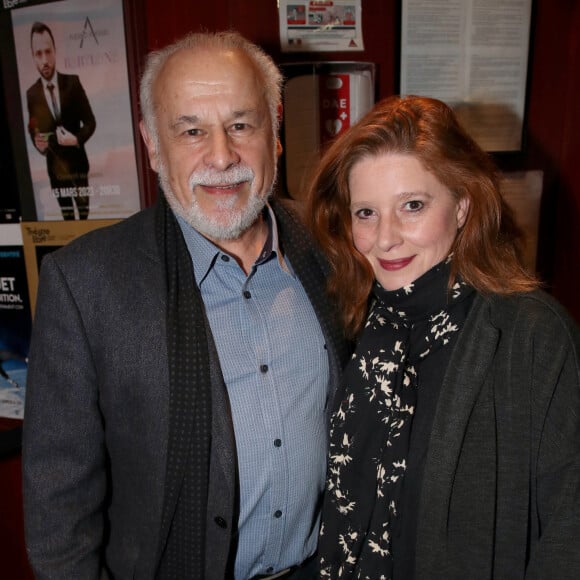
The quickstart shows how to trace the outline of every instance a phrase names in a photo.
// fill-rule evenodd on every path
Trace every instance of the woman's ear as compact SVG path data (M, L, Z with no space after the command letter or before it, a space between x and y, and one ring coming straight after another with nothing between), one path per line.
M467 215L469 210L470 200L466 197L462 197L457 203L457 225L458 229L462 228L466 220Z

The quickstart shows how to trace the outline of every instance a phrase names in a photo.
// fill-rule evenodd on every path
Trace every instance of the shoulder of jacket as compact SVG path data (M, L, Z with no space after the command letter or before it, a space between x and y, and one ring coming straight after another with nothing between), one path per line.
M68 260L100 254L106 259L110 260L120 253L125 252L136 254L140 249L155 245L154 213L153 208L147 208L117 222L99 227L79 236L55 252L56 257Z
M40 78L36 78L38 79L27 89L27 94L30 94L36 91L41 87L42 83Z
M506 296L495 295L488 297L479 297L484 302L492 324L500 330L506 330L516 324L521 328L533 328L539 332L550 334L563 332L578 336L579 327L564 307L553 297L544 291L536 290L531 292Z

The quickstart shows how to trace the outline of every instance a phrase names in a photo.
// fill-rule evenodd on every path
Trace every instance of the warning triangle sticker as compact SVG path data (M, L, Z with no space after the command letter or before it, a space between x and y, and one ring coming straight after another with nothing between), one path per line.
M356 47L358 46L355 40L354 39L350 39L352 40L349 43L349 47Z

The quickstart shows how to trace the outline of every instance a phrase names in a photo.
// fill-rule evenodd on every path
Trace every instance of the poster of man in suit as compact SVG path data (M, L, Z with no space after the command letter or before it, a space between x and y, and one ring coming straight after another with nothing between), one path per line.
M54 2L21 4L10 11L21 98L22 116L37 221L87 219L91 220L125 218L139 210L141 206L125 42L123 3L116 0L64 0Z
M40 75L36 82L27 90L28 130L35 147L41 155L45 156L52 192L59 203L64 220L75 219L75 206L79 219L88 219L90 199L88 185L89 161L83 144L93 135L96 127L95 117L78 75L56 72L56 50L54 37L51 30L44 22L35 21L31 28L31 45L32 57Z

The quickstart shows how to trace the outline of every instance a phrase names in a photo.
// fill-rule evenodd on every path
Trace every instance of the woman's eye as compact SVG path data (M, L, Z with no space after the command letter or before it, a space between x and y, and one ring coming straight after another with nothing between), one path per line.
M420 210L424 207L424 203L422 201L416 200L411 200L407 202L406 202L404 208L408 211L410 211L415 212Z
M355 216L361 219L367 219L373 216L373 211L370 209L366 208L361 208L355 212Z

